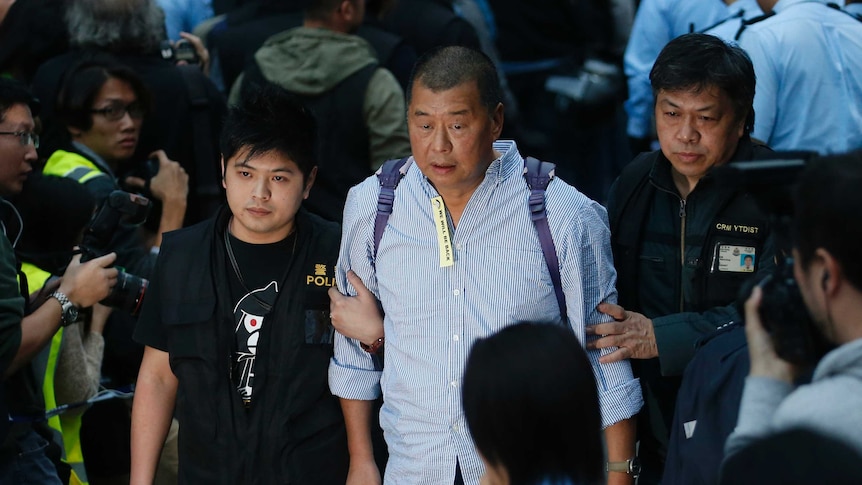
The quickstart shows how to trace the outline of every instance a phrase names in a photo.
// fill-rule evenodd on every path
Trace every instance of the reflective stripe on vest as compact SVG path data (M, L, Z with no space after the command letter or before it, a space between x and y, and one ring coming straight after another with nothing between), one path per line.
M76 484L87 485L87 479L80 442L81 414L71 415L62 414L48 418L48 423L52 431L52 437L62 450L62 461L68 464L72 469L69 485ZM60 327L52 338L50 345L41 351L47 354L47 361L42 374L42 393L44 401L45 409L53 409L57 407L54 382L58 358L63 338L64 328ZM24 262L21 268L26 277L32 293L42 288L51 275L32 264Z
M70 178L78 182L83 184L96 177L109 175L100 170L98 166L84 157L75 153L62 150L56 150L47 161L43 170L43 174Z

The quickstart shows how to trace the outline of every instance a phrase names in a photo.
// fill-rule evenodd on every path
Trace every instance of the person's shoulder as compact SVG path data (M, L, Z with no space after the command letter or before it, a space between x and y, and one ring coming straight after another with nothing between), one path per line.
M161 251L163 252L177 249L181 250L188 247L194 247L200 244L202 240L213 237L215 228L216 217L212 217L195 224L175 230L164 233L162 242Z
M301 209L297 214L297 218L300 220L300 224L305 224L310 228L312 233L317 237L327 239L333 238L337 240L340 236L340 224L336 222L330 221L310 212Z
M626 198L649 177L652 170L656 163L661 152L659 149L651 152L643 152L638 155L622 169L619 175L613 184L608 196L609 200L615 202L622 198Z

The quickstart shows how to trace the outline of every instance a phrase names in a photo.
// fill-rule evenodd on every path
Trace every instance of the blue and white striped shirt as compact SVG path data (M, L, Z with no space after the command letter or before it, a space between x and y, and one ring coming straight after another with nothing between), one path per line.
M441 269L437 237L430 199L439 194L410 159L407 172L397 189L392 214L379 246L376 264L373 260L373 229L380 183L374 175L352 189L346 203L337 281L341 291L356 294L345 278L348 269L354 270L382 303L386 338L384 371L376 372L369 356L354 341L338 335L328 375L332 393L346 399L373 400L383 391L384 403L380 416L390 454L385 476L386 483L453 483L457 458L467 483L478 483L483 468L466 428L461 405L461 381L467 356L473 341L520 321L560 322L559 309L535 228L531 221L528 201L529 191L522 175L524 163L513 141L497 141L494 148L504 155L491 164L481 185L475 190L452 236L456 263ZM545 205L559 261L570 323L580 341L585 341L585 325L609 320L595 309L601 301L616 302L615 278L605 209L557 178L548 186ZM599 365L599 351L590 351L599 391L603 420L605 426L635 415L642 405L641 389L627 362Z

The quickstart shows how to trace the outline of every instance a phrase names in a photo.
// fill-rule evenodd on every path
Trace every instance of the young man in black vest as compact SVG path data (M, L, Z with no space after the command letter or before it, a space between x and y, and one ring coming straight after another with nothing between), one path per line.
M751 255L756 272L772 266L772 250L766 216L757 208L751 196L714 178L712 168L737 160L749 160L769 149L753 144L748 134L753 126L754 68L745 52L711 35L688 33L670 42L660 54L649 76L654 90L656 126L661 149L640 155L627 166L610 191L608 206L614 260L618 275L619 305L601 304L599 310L614 317L618 322L587 327L588 332L602 337L588 344L592 348L620 347L600 360L606 363L628 358L643 387L645 404L638 423L643 474L639 483L657 483L661 476L667 450L668 437L681 375L695 351L695 343L721 325L741 319L733 305L740 286L752 273L744 269L744 256Z
M317 173L314 149L316 142L315 123L309 112L292 101L288 92L269 85L230 110L221 139L223 182L229 204L210 220L166 235L135 337L146 346L133 408L131 484L150 484L171 417L175 414L179 422L179 483L299 483L332 484L345 482L347 469L346 435L338 401L328 391L327 370L332 350L332 328L329 319L327 289L332 285L339 244L339 226L302 211L301 204L308 196Z

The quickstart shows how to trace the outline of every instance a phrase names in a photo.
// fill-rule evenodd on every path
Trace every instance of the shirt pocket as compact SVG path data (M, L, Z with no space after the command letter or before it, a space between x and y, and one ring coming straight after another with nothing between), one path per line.
M724 237L719 239L712 240L706 248L708 257L704 268L705 276L703 283L704 308L727 305L739 299L739 291L742 285L755 274L760 265L760 258L762 254L762 246L758 240L741 238Z
M334 330L330 317L329 299L328 295L325 291L315 290L308 290L306 296L303 315L304 343L307 346L331 346L333 342Z
M215 298L193 302L166 301L162 305L162 320L168 335L168 350L172 359L204 359L215 355L217 330L215 326Z

